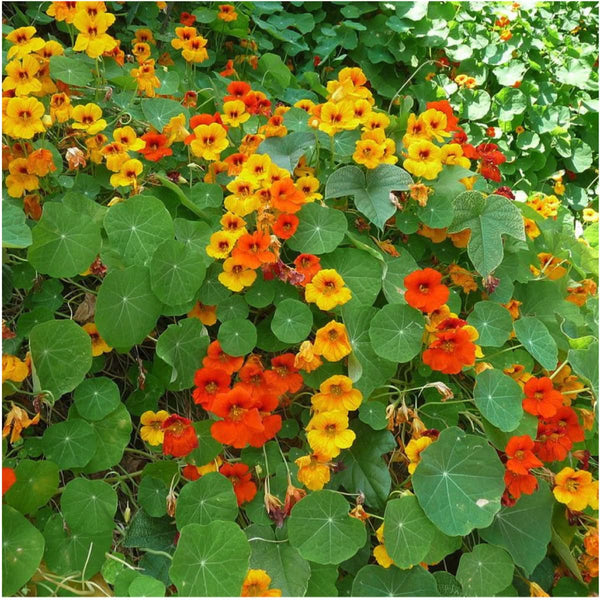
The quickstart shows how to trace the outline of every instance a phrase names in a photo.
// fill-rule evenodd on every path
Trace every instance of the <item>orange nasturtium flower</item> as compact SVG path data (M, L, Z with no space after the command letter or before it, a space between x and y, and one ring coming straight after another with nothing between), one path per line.
M217 16L221 21L229 22L237 20L238 15L236 11L234 6L230 4L222 4L218 5L219 11Z
M349 423L346 411L333 410L314 414L306 427L308 442L313 452L328 458L332 458L338 456L342 450L350 447L356 438L356 434L352 430L348 428Z
M54 17L56 21L64 21L69 24L72 23L77 11L77 2L73 1L56 1L51 3L46 12L47 15Z
M100 335L96 326L94 323L87 323L81 327L87 332L91 339L92 347L92 356L100 356L101 354L110 352L112 349L105 341Z
M249 268L254 269L259 268L262 264L275 262L276 258L273 252L268 249L271 243L270 236L255 230L255 233L242 235L237 241L233 253L233 257L241 264Z
M333 375L320 384L319 392L312 397L311 402L314 409L319 412L336 410L347 411L352 411L358 409L362 401L362 393L358 390L353 388L352 380L348 377L343 375Z
M203 359L203 366L213 368L222 369L228 373L232 374L240 369L244 361L243 357L233 357L227 354L223 351L219 342L216 340L209 344L206 355Z
M140 420L141 425L140 434L141 438L151 446L157 446L162 444L164 439L164 432L162 428L163 423L169 416L169 412L161 410L156 413L152 411L146 411L141 415Z
M305 298L307 302L316 303L319 309L323 311L328 311L349 301L352 296L350 289L346 287L343 279L335 269L321 269L306 286Z
M567 505L570 510L577 511L582 511L589 505L594 509L598 509L598 481L593 481L591 472L580 470L575 470L569 467L565 467L555 476L555 486L553 489L553 493L556 499L560 502Z
M281 590L276 588L270 589L271 578L263 569L250 569L244 581L241 592L241 597L280 597L282 594Z
M405 296L406 302L412 307L425 312L430 313L436 310L446 303L449 297L449 288L441 283L442 275L437 271L430 268L415 271L404 278L404 285L406 289Z
M282 212L289 213L294 213L298 212L306 201L304 193L295 186L291 178L287 177L273 183L270 188L271 200L273 207Z
M215 324L217 320L216 313L216 305L205 305L197 301L193 308L187 313L187 317L192 318L196 318L200 320L203 325L210 326Z
M175 457L181 457L186 456L193 450L198 447L198 438L195 430L190 420L172 413L162 424L162 428L164 433L163 448L163 454Z
M21 197L27 191L33 191L39 188L39 182L38 177L30 173L27 159L23 158L16 158L9 163L9 174L6 178L6 183L8 195L15 198Z
M2 437L5 438L10 434L10 443L13 444L21 439L21 432L32 425L36 425L40 419L40 413L36 414L31 420L26 411L12 403L10 411L6 414L5 423L2 432Z
M252 480L250 471L248 465L241 463L232 464L226 463L220 467L219 472L228 478L232 484L237 500L238 506L246 502L250 502L256 494L257 490L256 484Z
M330 480L331 474L327 459L318 454L313 454L305 456L299 457L295 462L298 467L298 471L297 476L299 481L307 488L312 491L321 490Z
M559 408L563 405L564 399L561 393L554 388L552 380L547 377L538 378L532 377L527 381L524 387L525 398L523 400L523 409L530 414L544 418L544 419L552 417L556 414Z
M294 366L309 373L320 367L323 363L319 355L315 353L313 344L309 341L303 341L299 350L295 357Z
M332 320L329 323L317 330L314 345L314 352L320 356L331 362L336 362L340 360L351 353L352 349L349 342L346 330L345 325Z
M148 59L139 65L139 67L131 70L131 76L136 79L137 85L138 86L137 93L139 95L144 95L148 97L156 97L156 89L160 87L161 83L155 73L155 61L152 59Z

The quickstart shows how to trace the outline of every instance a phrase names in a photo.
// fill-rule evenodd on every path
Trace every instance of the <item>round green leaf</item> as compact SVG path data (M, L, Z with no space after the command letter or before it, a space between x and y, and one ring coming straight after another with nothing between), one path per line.
M30 347L33 365L42 390L50 390L56 400L64 394L73 390L83 379L92 363L91 338L81 327L71 320L58 320L45 322L35 326L30 333Z
M436 528L435 530L434 537L428 552L423 560L427 564L436 564L450 554L451 554L460 548L462 544L462 538L459 536L448 536Z
M232 521L236 519L238 512L238 506L231 482L223 475L215 472L206 474L199 479L185 484L181 490L177 501L176 516L177 527L181 530L184 526L191 523L208 524L214 521Z
M390 304L379 310L372 320L369 330L369 335L372 346L377 355L383 358L397 362L408 362L421 351L425 321L421 313L408 305Z
M37 224L32 230L32 243L28 251L28 261L40 272L55 277L72 277L86 270L95 259L100 249L101 244L100 227L85 214L81 212L76 212L64 204L56 202L48 202L44 204L42 216Z
M463 597L464 595L461 585L457 581L455 576L445 571L437 571L433 573L436 582L439 594L441 597Z
M117 495L110 485L100 480L90 480L79 477L70 481L65 487L61 497L61 510L65 520L72 529L90 534L98 533L112 529L114 516L117 508Z
M268 281L259 276L252 286L245 292L244 297L248 305L255 308L263 308L271 304L275 296L276 287L274 281Z
M264 569L272 579L271 587L281 590L283 596L293 596L304 597L307 590L309 579L312 574L312 567L287 541L277 540L275 534L270 526L262 526L253 524L244 530L250 542L251 550L250 569Z
M2 512L2 590L3 596L13 596L27 583L37 570L43 556L45 544L43 535L23 516L16 510L9 506L4 506Z
M25 458L15 468L16 481L4 496L6 503L24 514L30 514L46 504L56 493L59 483L59 470L56 464L50 461L34 461Z
M141 507L152 517L163 517L166 513L166 500L169 489L167 485L163 480L149 476L145 476L141 481L138 488L138 501Z
M297 549L303 558L321 564L337 564L353 556L364 544L366 540L366 530L362 522L349 516L350 507L347 501L338 493L328 490L320 490L307 495L294 506L288 521L288 531L290 544Z
M187 117L188 113L187 109L178 102L170 99L162 98L149 98L141 100L141 105L142 111L147 121L159 131L160 131L169 123L170 119L182 113Z
M359 597L399 597L438 596L436 581L433 575L420 566L416 566L408 570L401 570L393 566L386 569L377 565L365 565L357 574L352 585L352 596Z
M124 450L130 440L132 429L131 417L125 405L121 403L116 410L111 413L101 420L92 422L90 424L94 430L96 439L96 450L90 461L85 465L84 470L87 473L93 473L110 468L119 463L122 458ZM79 413L73 412L74 416Z
M517 382L507 375L495 369L488 369L479 374L476 379L473 395L476 406L487 420L502 431L509 432L517 428L523 416L522 402L523 393Z
M162 304L151 291L148 269L137 266L133 266L120 271L112 271L108 273L98 291L96 307L96 325L101 336L110 346L120 348L127 348L143 341L153 328L161 312Z
M421 459L412 478L414 491L420 504L428 518L444 533L451 536L468 534L475 528L485 527L489 525L500 508L500 502L504 487L504 468L495 451L485 440L477 436L467 434L457 427L451 427L441 432L439 439L422 452Z
M253 350L256 345L257 339L257 333L256 328L253 323L245 319L234 319L222 323L219 329L217 337L224 352L232 356L244 356Z
M509 586L513 580L514 564L506 551L498 547L487 544L480 544L475 546L471 552L462 554L456 575L457 580L461 585L466 596L489 596L497 594Z
M422 561L427 554L435 535L436 528L426 517L415 496L407 495L400 498L389 501L386 507L384 518L384 532L385 548L397 567L404 569L410 568Z
M517 339L541 366L548 370L555 369L558 361L558 351L556 343L543 322L534 317L522 317L514 322L514 328Z
M248 568L250 553L250 546L244 534L235 522L214 521L206 526L195 523L187 525L182 529L169 572L170 577L181 596L239 596Z
M287 242L287 246L293 250L303 253L320 254L331 252L342 242L348 226L343 212L317 203L308 203L298 212L299 223L297 231Z
M168 305L176 305L191 301L203 282L206 270L204 258L204 253L189 248L182 242L175 240L167 240L158 247L154 253L150 263L150 277L152 290L159 300Z
M46 457L58 465L59 469L67 469L84 467L94 455L96 448L96 439L93 428L84 420L76 418L71 418L52 425L46 429L42 438L42 448Z
M148 575L137 575L130 584L128 589L130 597L164 597L166 589L164 583Z
M373 430L381 430L387 428L388 422L386 415L386 405L378 401L363 401L359 408L359 420L369 425Z
M490 527L480 530L480 535L485 541L505 549L510 553L515 563L523 568L527 574L531 574L546 555L547 549L552 537L552 529L551 524L554 500L546 483L540 482L538 491L531 495L523 495L514 506L510 507L503 506L496 516Z
M174 237L174 228L172 218L162 202L153 196L141 195L136 195L124 201L110 207L104 219L104 227L108 236L111 249L115 250L124 260L127 265L147 265L158 246Z
M479 336L477 343L482 346L496 347L500 347L509 339L513 326L513 322L510 314L507 309L495 302L485 301L476 303L474 308L467 320L469 324L477 329Z
M293 344L305 340L308 336L311 330L313 323L313 316L311 310L305 303L292 299L286 299L279 303L275 311L271 324L271 329L278 339L283 342Z
M120 391L116 383L107 377L98 377L84 380L75 390L73 396L75 405L79 414L84 418L92 421L96 421L105 417L116 409L120 403Z
M106 552L110 549L112 541L112 523L110 529L97 533L90 533L86 530L69 531L60 515L54 514L47 522L43 532L46 544L46 551L44 557L44 562L50 571L60 575L71 575L76 574L85 580L91 578L100 570L105 559Z
M198 319L188 318L180 321L176 324L169 325L165 331L159 337L156 346L156 355L172 367L171 377L168 388L175 390L189 389L192 385L195 371L200 368L210 340L205 329Z
M218 304L216 313L217 319L221 322L233 319L246 319L249 314L249 307L245 299L245 297L238 294L233 294Z

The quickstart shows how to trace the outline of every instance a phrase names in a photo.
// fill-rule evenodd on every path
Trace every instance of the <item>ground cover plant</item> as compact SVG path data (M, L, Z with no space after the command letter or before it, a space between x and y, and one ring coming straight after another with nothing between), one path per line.
M585 2L244 2L233 4L198 2L11 2L3 5L3 329L3 416L2 589L5 596L587 596L598 592L598 297L598 145L597 4Z

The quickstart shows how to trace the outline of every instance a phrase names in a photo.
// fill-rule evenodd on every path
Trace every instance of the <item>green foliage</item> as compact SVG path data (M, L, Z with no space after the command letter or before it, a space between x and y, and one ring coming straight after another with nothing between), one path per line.
M583 541L597 510L569 511L552 493L565 466L598 476L598 428L592 417L598 398L598 72L598 13L593 2L548 3L366 2L236 2L231 21L212 3L106 3L115 18L106 31L120 46L96 58L72 47L85 41L77 25L46 14L50 4L8 3L3 18L5 68L3 124L3 438L3 595L112 595L126 597L239 596L249 569L263 570L283 596L529 596L531 581L553 596L590 596L596 591ZM577 437L565 458L530 470L538 488L516 498L505 451L512 438L528 435L540 457L552 426L558 435ZM336 270L352 299L325 311L306 299L307 275L294 263L300 252L316 256L317 268ZM47 46L23 56L40 58L40 91L11 91L16 55L10 32L30 25ZM565 399L568 428L523 411L523 383L530 377L548 377ZM438 272L449 293L446 305L426 313L406 303L405 277L427 267ZM226 124L226 147L205 160L190 143L198 119ZM439 174L418 177L407 159L415 135L442 150ZM194 31L206 41L207 59L194 63L173 44L187 12L195 16ZM363 396L356 410L345 410L334 379L328 399L340 412L314 410L326 379L338 375ZM8 106L38 102L44 116L34 137L20 137ZM128 126L139 136L164 134L157 156L117 145L116 129ZM234 293L220 276L227 258L255 271L255 282ZM288 177L307 197L303 204L277 206L271 185ZM243 81L253 92L241 98L248 120L235 124L223 105ZM330 455L314 455L314 432L320 418L340 420L318 432L331 448ZM92 103L103 113L98 125L75 119L73 109ZM221 388L243 390L239 407L210 396ZM164 455L172 439L199 444L183 456ZM368 167L355 159L367 139L378 158ZM138 55L140 28L151 31L148 62ZM325 358L323 345L341 340L342 359ZM258 231L270 253L268 261L247 238ZM324 340L322 328L333 320L346 329ZM229 246L216 248L213 233L230 229ZM271 165L252 174L247 167L265 155ZM62 115L54 94L64 91L71 103ZM220 443L219 428L247 443ZM186 419L163 429L163 412ZM117 173L133 158L138 172ZM394 564L381 566L384 549ZM320 293L336 296L331 283ZM454 328L468 335L453 341ZM273 224L289 221L287 233ZM458 370L440 364L458 361Z

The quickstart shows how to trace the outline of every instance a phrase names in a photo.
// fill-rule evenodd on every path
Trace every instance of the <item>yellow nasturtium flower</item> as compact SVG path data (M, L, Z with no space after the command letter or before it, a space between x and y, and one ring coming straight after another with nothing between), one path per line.
M308 442L313 452L328 458L333 458L339 455L342 449L347 449L352 445L356 437L355 432L348 428L349 424L347 412L335 410L318 413L313 415L306 428Z
M140 422L142 426L140 432L140 437L150 445L153 446L157 446L163 443L164 437L164 432L162 428L162 423L169 417L169 413L165 410L161 410L156 413L152 411L147 411L142 414L140 418Z
M432 180L436 178L442 170L442 155L440 149L434 144L426 140L412 142L408 148L408 157L404 160L403 167L410 173L418 177L424 177L425 179Z
M306 286L305 291L305 298L307 302L316 303L319 309L323 311L327 311L344 304L348 302L352 297L350 289L346 287L343 279L335 269L321 269Z

